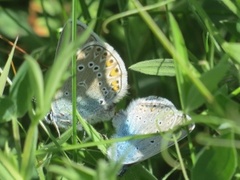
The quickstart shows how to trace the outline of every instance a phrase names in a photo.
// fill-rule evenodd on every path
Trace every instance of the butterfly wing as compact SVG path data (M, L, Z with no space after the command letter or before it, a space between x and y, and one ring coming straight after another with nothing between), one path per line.
M78 87L77 91L78 99L78 109L84 118L93 123L104 120L107 120L113 117L114 113L114 103L118 102L127 92L127 72L123 61L118 54L110 45L106 43L102 44L97 42L91 42L78 51L77 56L77 83Z
M116 133L113 137L121 137L135 135L157 133L165 132L176 127L177 126L183 124L187 120L191 120L188 118L186 118L182 112L177 110L171 102L166 99L153 96L145 98L141 98L134 101L128 106L127 110L122 112L116 116L113 120L113 124L116 129ZM116 161L122 158L125 159L121 162L124 164L130 164L142 161L151 157L157 154L168 147L173 145L173 141L169 141L165 147L163 147L163 140L167 140L163 136L159 134L148 138L125 141L126 142L119 142L109 148L108 152L108 156L112 159ZM187 135L187 131L181 130L177 140L179 140L183 138Z
M55 56L57 56L62 49L63 48L65 48L71 41L72 24L72 20L70 18L65 24L61 32L61 34L57 45L56 52ZM79 21L77 21L76 28L76 36L78 37L82 37L84 33L88 27L84 24ZM89 36L90 37L87 37L85 42L82 45L82 47L88 43L91 42L102 42L102 41L97 34L96 34L92 31Z
M88 120L90 123L94 123L105 120L109 120L114 114L114 103L118 102L127 92L127 72L123 61L116 51L107 43L103 43L97 35L93 31L84 45L78 50L77 55L77 109L84 119ZM71 78L69 78L57 93L52 104L52 120L62 128L67 128L72 125L72 119L71 115L72 109L71 93L72 91ZM61 46L66 37L67 29L71 28L71 20L64 26L56 53L61 49ZM77 27L77 35L81 36L87 27L79 21Z

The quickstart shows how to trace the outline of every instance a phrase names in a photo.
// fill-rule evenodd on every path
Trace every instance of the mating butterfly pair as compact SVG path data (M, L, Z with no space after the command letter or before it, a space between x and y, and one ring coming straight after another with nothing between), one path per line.
M114 105L118 102L126 95L128 86L127 81L127 72L123 61L117 52L109 44L105 43L93 32L87 40L77 52L77 67L77 109L83 118L92 124L113 118L113 124L116 130L116 134L112 137L121 137L133 135L157 133L168 131L190 119L190 117L186 116L180 111L178 111L172 103L168 99L152 96L138 99L131 102L126 111L121 111L115 116ZM117 161L122 158L122 164L130 164L144 160L160 152L163 138L159 135L137 140L133 140L116 143L109 147L107 154L110 159ZM71 79L70 77L56 94L52 103L49 115L45 118L47 122L52 123L57 127L66 129L72 126L72 90ZM71 26L71 20L69 20L64 27L59 42L57 49L57 54L62 44L62 40L66 32L65 30ZM79 21L77 24L77 36L81 36L87 27ZM178 141L187 135L187 131L181 130L182 134L178 137ZM78 131L83 128L78 123ZM168 147L174 143L169 142ZM191 131L194 126L189 127Z

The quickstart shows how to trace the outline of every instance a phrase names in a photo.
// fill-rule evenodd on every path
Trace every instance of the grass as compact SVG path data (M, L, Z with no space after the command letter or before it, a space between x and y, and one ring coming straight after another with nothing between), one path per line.
M89 25L104 40L113 46L121 56L125 63L128 71L128 79L130 87L128 95L117 105L118 110L125 109L131 100L135 98L153 95L161 96L170 100L180 109L191 116L196 126L195 130L186 138L167 150L143 162L129 167L127 171L120 179L231 179L240 178L239 167L239 152L240 116L239 105L240 101L239 90L240 79L239 68L240 61L239 52L239 12L240 6L237 1L217 1L197 0L160 1L156 2L149 0L137 1L133 0L101 1L41 1L37 0L21 4L3 3L0 9L1 27L0 32L1 36L14 42L18 35L17 47L8 44L2 37L0 41L0 65L2 69L0 79L0 123L0 179L116 179L120 166L106 159L106 148L109 144L118 140L109 139L114 131L111 122L101 123L93 127L85 123L86 133L76 132L76 126L58 136L54 128L44 125L41 121L50 109L51 100L65 75L65 71L76 48L82 43L88 32L82 37L75 37L76 42L64 47L54 61L54 58L58 36L58 29L71 17L77 17L84 23ZM17 73L9 69L12 62L15 66ZM9 82L8 77L13 80L12 85L4 82ZM36 105L31 104L34 96L36 100ZM19 52L19 48L23 48L26 53ZM73 9L69 10L72 4L75 4Z

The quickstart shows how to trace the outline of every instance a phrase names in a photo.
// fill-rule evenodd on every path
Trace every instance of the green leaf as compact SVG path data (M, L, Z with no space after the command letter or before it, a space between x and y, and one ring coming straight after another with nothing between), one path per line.
M212 179L221 180L228 180L232 179L233 174L235 171L237 164L236 150L235 150L234 146L228 147L217 147L213 147L205 148L201 153L195 165L192 170L192 180ZM231 141L230 138L229 141Z
M53 172L62 177L59 179L80 179L93 180L93 178L96 174L96 171L82 164L77 163L64 159L63 162L64 166L56 165L51 165L48 170L51 172Z
M29 83L29 80L28 71L30 67L28 61L25 61L19 69L16 75L13 80L13 83L10 89L10 96L14 103L16 112L15 113L16 116L18 117L22 117L27 111L31 106L33 95L33 93Z
M101 144L101 141L103 141L103 138L100 133L97 132L92 125L88 123L82 118L78 112L77 113L77 117L79 120L79 121L83 127L84 131L86 131L86 132L92 140L94 142L100 142L99 146L98 144L98 149L100 149L103 154L107 154L105 153L107 152L106 145Z
M222 47L228 55L234 59L239 65L240 63L240 57L239 55L240 43L230 43L224 42L226 43L223 43Z
M5 122L11 120L13 115L15 111L15 107L13 102L11 98L7 97L3 97L3 98L0 97L0 123Z
M13 81L13 83L10 89L10 96L15 106L15 110L16 110L14 114L18 117L22 117L26 112L32 108L32 101L33 97L35 97L37 102L37 108L35 108L41 111L39 112L43 112L44 107L43 102L44 98L43 97L43 79L41 71L39 66L33 58L29 56L26 56L26 59L18 71Z
M27 62L29 67L28 72L28 77L29 83L31 90L29 91L33 92L34 97L36 100L36 114L42 113L41 114L41 116L37 118L41 119L45 114L44 109L44 85L42 72L37 62L30 56L27 56L26 54L25 58ZM33 97L28 97L31 98Z
M13 158L14 156L14 154L7 154L1 151L0 152L0 179L6 179L10 180L13 179L17 179L22 180L23 178L21 176L18 171L18 168L16 164L14 164L14 160L10 158Z
M129 69L140 72L146 74L152 75L165 76L175 76L175 71L173 59L156 59L152 60L148 60L137 63L129 67Z
M117 168L115 167L117 167L114 162L111 162L111 161L107 163L105 160L100 159L98 162L97 167L96 175L95 180L101 179L116 180L117 178L116 179L116 174L117 174L119 169Z
M217 86L218 84L222 79L229 68L230 67L228 62L224 60L223 61L219 63L219 64L209 71L203 74L200 78L200 79L210 92L217 90L218 86ZM205 101L205 99L196 87L193 84L188 93L187 102L187 107L188 111L194 110L195 109L202 105Z
M145 168L140 164L136 164L136 165L131 166L126 172L121 179L134 179L136 178L136 174L137 174L138 180L156 180L158 179Z

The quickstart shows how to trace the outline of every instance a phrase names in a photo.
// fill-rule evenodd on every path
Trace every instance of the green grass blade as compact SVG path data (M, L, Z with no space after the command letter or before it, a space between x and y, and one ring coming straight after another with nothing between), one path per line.
M8 58L8 59L3 70L0 73L1 77L0 75L0 98L3 94L3 90L4 92L5 85L8 80L8 76L12 60L14 53L14 49L15 51L16 44L18 40L18 38L16 38L16 39L13 46Z
M82 118L78 112L77 111L77 116L80 122L83 127L83 128L92 140L94 142L98 142L103 141L103 137L93 128L93 126L88 123ZM106 146L104 144L100 143L98 146L98 149L100 149L102 153L106 154Z
M11 161L8 157L7 159L6 153L5 155L1 150L0 152L0 178L3 179L16 179L23 180L22 176L21 175L20 173L19 175L18 169ZM13 154L8 154L11 155L13 156Z
M76 114L77 108L77 92L76 94L77 88L77 75L76 77L77 72L76 67L76 63L77 59L75 54L72 54L72 59L71 63L72 65L71 69L72 73L72 93L72 118L73 128L72 132L73 134L72 141L73 139L73 144L77 144L77 118ZM72 33L71 31L72 36L71 38L72 42L75 42L77 37L76 36L76 27L77 22L76 19L77 19L76 8L77 1L75 0L73 0L72 3L72 8L73 6L72 13L72 28L71 26L72 31ZM75 155L75 160L77 159Z
M174 45L176 52L179 56L180 57L179 60L184 67L184 69L189 69L190 65L187 52L186 46L182 35L179 27L176 21L171 13L169 13L169 19L171 30L172 33L171 33ZM186 105L186 98L189 87L189 82L187 78L187 75L188 71L184 71L182 67L177 63L175 63L176 73L177 82L179 95L181 103L183 109L185 109ZM174 55L173 58L175 59Z
M31 179L36 170L35 163L35 153L37 144L38 132L38 128L36 123L31 123L31 124L28 130L26 140L25 138L24 148L22 156L22 160L21 169L20 171L23 178L24 179Z

